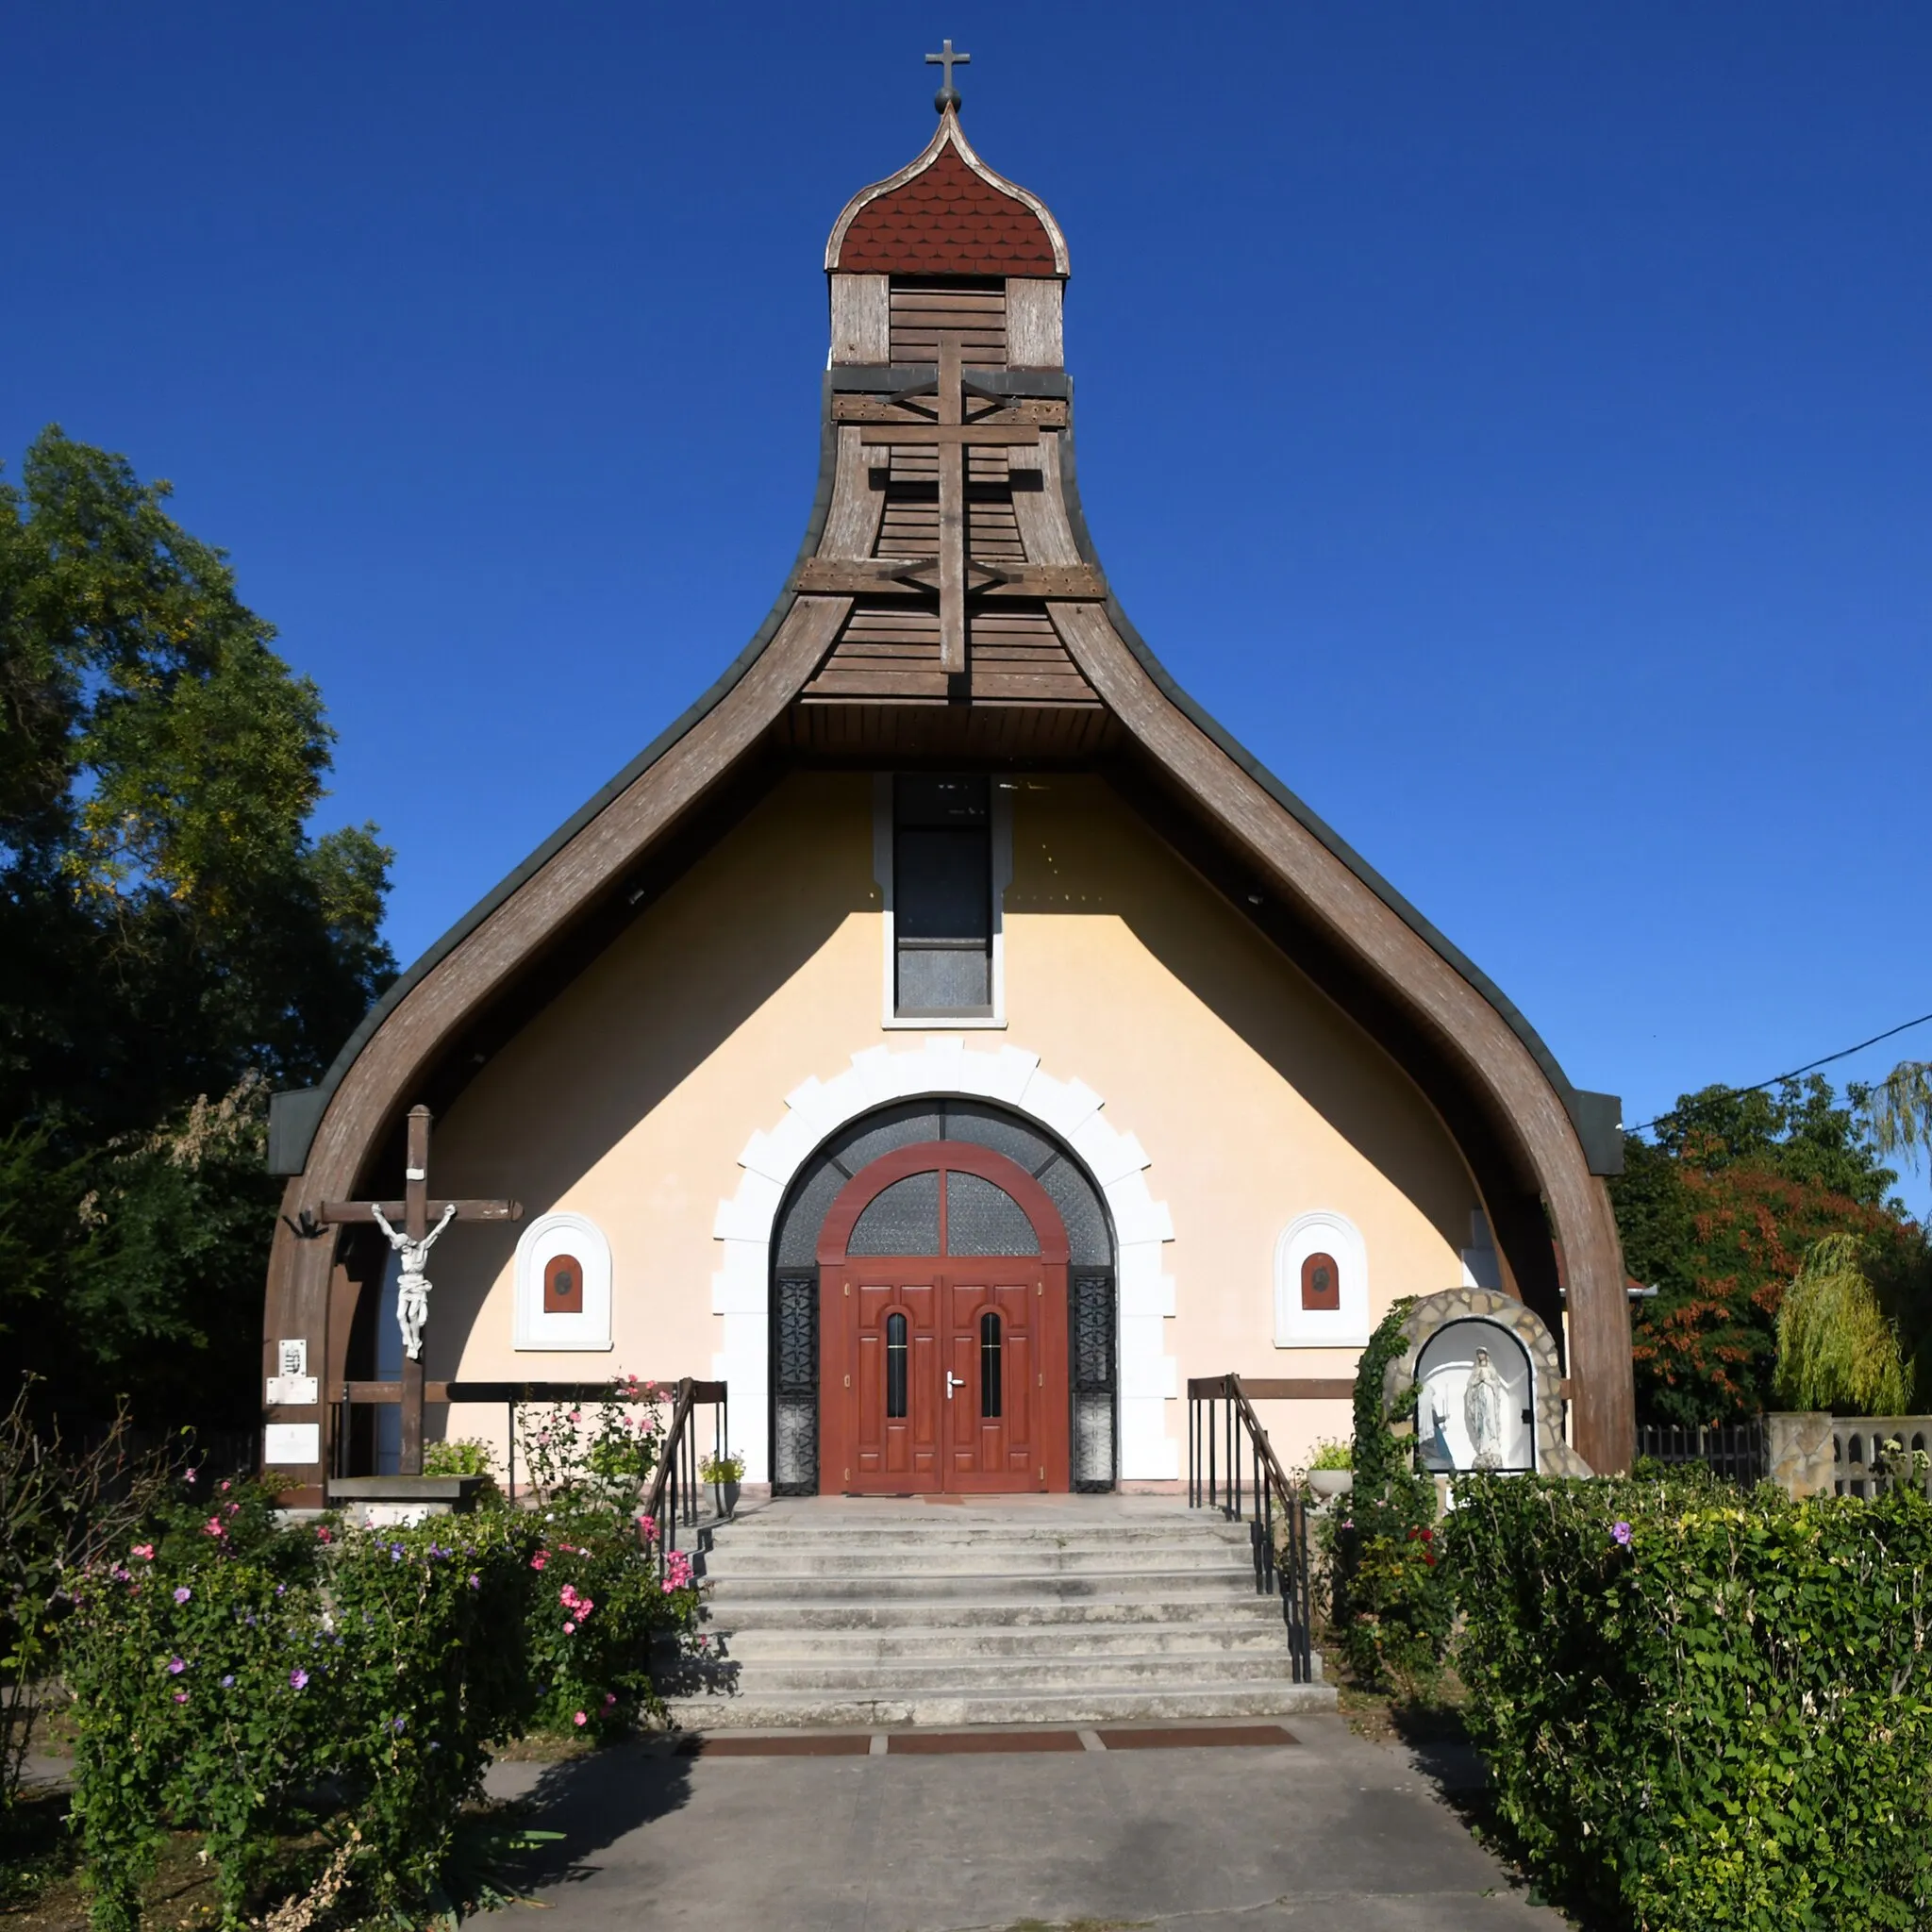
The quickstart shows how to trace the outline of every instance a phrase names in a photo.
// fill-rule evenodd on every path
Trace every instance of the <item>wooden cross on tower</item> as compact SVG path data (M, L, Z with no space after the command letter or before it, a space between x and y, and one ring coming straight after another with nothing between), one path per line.
M429 1285L423 1272L429 1248L452 1220L515 1221L521 1218L521 1205L509 1200L435 1199L427 1192L431 1110L420 1104L408 1114L405 1194L402 1201L324 1202L317 1219L325 1224L373 1224L381 1227L403 1261L399 1314L406 1342L402 1367L400 1474L422 1474L425 1374L420 1344Z

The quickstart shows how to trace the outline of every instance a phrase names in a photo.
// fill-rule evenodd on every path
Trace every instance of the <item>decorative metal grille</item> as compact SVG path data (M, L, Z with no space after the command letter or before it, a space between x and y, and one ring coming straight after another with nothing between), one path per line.
M775 1282L774 1493L807 1496L818 1492L818 1379L819 1296L817 1274L813 1271L780 1275Z
M1116 1294L1112 1269L1073 1268L1069 1274L1071 1362L1073 1378L1073 1483L1077 1491L1111 1491L1116 1481L1114 1414L1116 1393L1115 1360Z

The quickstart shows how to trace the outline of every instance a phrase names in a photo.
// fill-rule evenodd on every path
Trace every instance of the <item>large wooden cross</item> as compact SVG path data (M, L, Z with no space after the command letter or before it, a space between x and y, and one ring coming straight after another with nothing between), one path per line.
M1065 401L1050 398L1008 397L987 391L963 375L961 334L941 332L936 379L888 396L841 393L833 398L834 422L860 424L860 442L867 447L926 446L934 448L938 462L939 555L922 558L807 559L794 580L798 590L838 594L940 592L941 670L958 676L967 669L967 600L970 595L1096 597L1105 594L1098 575L1084 565L984 564L971 558L967 507L967 452L972 446L1037 447L1042 430L1063 426L1068 419Z
M511 1200L433 1199L427 1191L431 1115L427 1107L411 1108L408 1119L404 1199L400 1201L324 1202L316 1219L326 1224L390 1223L411 1242L430 1239L432 1220L517 1221L522 1216L521 1205ZM405 1354L402 1365L400 1474L422 1474L425 1372L423 1357Z

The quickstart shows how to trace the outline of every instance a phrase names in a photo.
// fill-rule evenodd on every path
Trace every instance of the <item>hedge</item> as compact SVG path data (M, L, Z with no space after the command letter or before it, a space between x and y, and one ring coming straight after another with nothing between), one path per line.
M1767 1486L1746 1495L1699 1478L1578 1482L1462 1476L1443 1541L1465 1624L1457 1651L1472 1735L1489 1761L1498 1810L1526 1862L1557 1897L1601 1919L1655 1932L1785 1932L1922 1927L1932 1923L1932 1507L1910 1489L1876 1500L1791 1500Z

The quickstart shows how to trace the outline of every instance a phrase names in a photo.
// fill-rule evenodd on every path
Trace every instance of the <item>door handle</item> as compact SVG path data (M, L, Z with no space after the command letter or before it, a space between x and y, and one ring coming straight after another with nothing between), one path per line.
M953 1398L954 1390L958 1387L965 1387L965 1378L956 1375L948 1369L945 1373L946 1386L946 1396L949 1401Z

